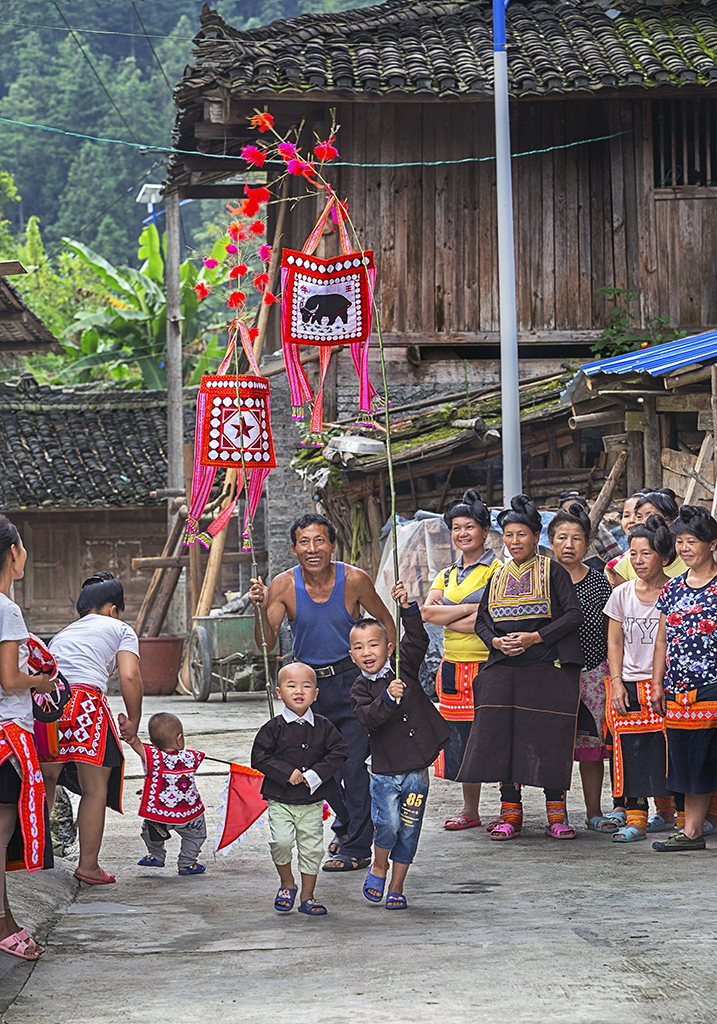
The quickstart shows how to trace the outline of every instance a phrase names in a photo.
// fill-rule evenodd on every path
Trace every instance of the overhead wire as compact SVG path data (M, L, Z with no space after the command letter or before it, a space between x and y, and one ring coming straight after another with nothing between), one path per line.
M118 107L89 56L85 50L79 38L70 25L56 0L52 0L56 9L76 43L80 51L87 62L101 87L115 110L136 144L140 144L133 130L127 121L119 107Z
M173 96L173 89L163 66L145 27L138 9L134 0L132 0L132 6L136 14L145 37L155 60L163 76L169 90L171 96Z

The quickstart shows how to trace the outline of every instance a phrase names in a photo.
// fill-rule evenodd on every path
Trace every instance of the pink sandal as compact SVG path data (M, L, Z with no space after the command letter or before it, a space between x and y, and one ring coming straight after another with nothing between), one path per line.
M41 951L31 937L23 929L7 937L0 942L0 950L24 960L34 961L40 958Z
M551 838L563 840L571 840L576 838L577 834L575 829L564 822L557 822L548 826L545 830L545 835Z
M505 841L519 837L522 831L509 822L501 821L490 833L491 840L501 841Z

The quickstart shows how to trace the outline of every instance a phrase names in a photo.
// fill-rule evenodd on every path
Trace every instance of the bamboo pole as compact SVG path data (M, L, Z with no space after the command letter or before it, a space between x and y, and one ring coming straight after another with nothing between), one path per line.
M139 636L142 633L157 597L158 592L164 576L164 568L157 568L153 574L135 623L135 630ZM163 548L161 558L166 559L174 555L175 550L184 530L184 522L178 514L173 521L172 528Z
M269 268L269 277L268 290L273 293L275 289L280 262L280 243L283 235L286 218L287 204L289 189L289 178L287 174L282 184L281 198L272 245L272 251ZM258 366L261 358L268 321L268 316L272 308L262 301L257 320L258 335L254 342L253 351Z

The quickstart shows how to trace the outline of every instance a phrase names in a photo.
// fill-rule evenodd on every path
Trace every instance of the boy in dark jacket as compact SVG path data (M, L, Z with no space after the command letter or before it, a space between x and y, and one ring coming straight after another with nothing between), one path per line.
M314 889L323 854L323 801L337 788L333 776L348 757L348 748L337 728L324 717L313 713L311 707L318 694L316 675L311 667L301 662L294 662L280 669L276 696L285 703L283 711L264 725L256 735L251 756L251 766L265 775L261 793L268 802L271 855L282 883L274 902L276 911L287 912L293 908L297 892L292 869L292 849L296 844L302 883L299 912L314 916L326 915L326 908L314 899Z
M363 892L369 901L379 903L382 899L391 858L392 864L391 884L386 899L386 909L403 909L408 905L403 892L404 880L417 848L429 785L428 769L450 738L450 728L420 685L418 673L429 643L417 603L408 601L406 588L399 580L392 590L393 599L401 602L401 617L405 630L400 649L401 678L396 678L390 659L392 648L382 624L370 619L360 620L352 629L350 637L350 655L362 673L351 689L350 696L356 719L369 730L372 812L374 824L374 861L364 883Z

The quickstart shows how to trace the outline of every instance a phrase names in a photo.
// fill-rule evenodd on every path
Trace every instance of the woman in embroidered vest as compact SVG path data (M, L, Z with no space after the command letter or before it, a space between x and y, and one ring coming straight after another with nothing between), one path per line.
M611 836L614 842L629 843L646 838L648 827L647 796L658 799L667 797L665 773L666 755L663 721L651 708L653 656L660 616L656 603L667 580L665 568L675 557L674 539L662 517L652 514L644 524L638 524L629 532L629 551L636 578L616 587L605 607L608 618L608 648L609 668L607 722L613 748L613 791L616 809L607 816L622 826Z
M25 867L30 871L53 866L52 851L44 788L41 781L33 737L33 710L31 688L41 693L50 693L55 688L48 674L31 676L27 674L28 652L26 644L29 634L19 607L9 597L12 582L23 577L27 554L16 527L0 515L0 873L2 877L2 907L0 911L0 950L26 960L36 960L44 950L14 919L7 898L5 871Z
M590 541L591 522L584 503L574 502L565 510L561 509L549 524L548 531L551 546L558 562L570 575L583 611L584 621L579 633L585 663L580 678L580 701L574 758L579 765L586 810L586 824L589 830L614 833L618 826L616 822L602 814L601 799L605 760L608 756L604 732L606 698L605 677L608 673L606 628L603 610L613 591L603 573L585 563Z
M665 717L668 752L667 789L685 794L685 827L663 842L653 843L653 848L661 852L704 849L703 824L712 793L717 789L717 620L717 523L704 507L684 505L670 528L675 538L677 553L688 567L684 574L669 581L657 602L657 609L661 614L654 654L652 704L654 711Z
M508 840L519 836L522 826L521 784L544 788L548 818L546 835L558 839L574 839L576 834L566 821L565 792L570 786L580 690L580 670L584 661L578 631L584 616L574 586L567 572L556 561L537 554L542 522L534 502L523 494L511 499L511 507L497 516L511 559L496 572L482 597L474 628L491 652L474 686L475 718L458 778L459 782L501 782L501 817L491 830L491 839Z
M122 584L109 573L99 572L85 581L76 605L80 617L55 636L49 646L63 675L71 685L72 695L59 722L59 756L52 762L41 764L49 805L54 803L55 788L58 783L81 795L77 818L80 854L75 876L86 883L97 885L115 882L115 876L102 869L98 861L103 836L106 806L121 812L124 759L121 749L120 735L129 743L136 737L141 716L142 692L137 635L131 627L121 621L124 599ZM106 696L108 679L117 668L127 717L117 729Z
M461 499L450 502L443 517L451 533L452 544L462 553L460 559L436 577L423 608L424 620L444 627L444 656L437 672L436 685L440 713L450 724L451 740L434 764L435 777L455 780L463 758L474 715L473 696L473 682L489 654L488 648L475 631L476 613L486 585L501 564L494 552L484 546L490 526L490 513L475 490L467 490ZM445 829L458 830L479 826L481 822L479 812L480 784L463 783L463 810L445 820Z

